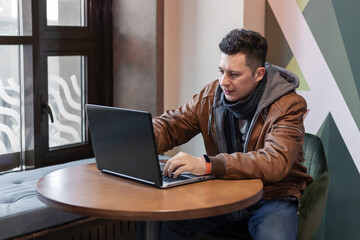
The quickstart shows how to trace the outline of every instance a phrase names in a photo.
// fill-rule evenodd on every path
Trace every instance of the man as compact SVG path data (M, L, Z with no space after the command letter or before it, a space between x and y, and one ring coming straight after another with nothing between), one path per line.
M263 199L251 207L235 213L203 219L183 221L163 222L163 239L191 239L194 234L213 230L234 221L245 222L252 239L295 239L297 234L298 210L298 201L304 188L313 180L306 172L306 168L300 163L304 161L302 147L304 135L303 117L307 109L306 101L294 91L300 83L296 75L282 68L266 63L267 41L258 32L235 29L226 35L219 45L221 51L219 69L219 79L209 84L187 103L175 111L169 110L160 116L153 119L154 130L157 142L158 151L163 152L188 141L198 133L202 134L207 154L202 157L194 156L181 152L167 162L164 169L164 175L177 177L182 172L190 172L196 175L210 174L222 179L243 179L260 178L264 184Z

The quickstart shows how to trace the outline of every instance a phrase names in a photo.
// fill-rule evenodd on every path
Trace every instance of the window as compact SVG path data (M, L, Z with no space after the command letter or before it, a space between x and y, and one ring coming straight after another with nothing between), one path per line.
M70 0L72 1L64 0L46 0L47 26L71 26L82 27L86 26L85 18L86 8L85 0Z
M112 82L111 27L111 1L83 0L0 0L0 172L10 171L55 164L93 156L84 109L85 102L112 105L112 97L111 88Z

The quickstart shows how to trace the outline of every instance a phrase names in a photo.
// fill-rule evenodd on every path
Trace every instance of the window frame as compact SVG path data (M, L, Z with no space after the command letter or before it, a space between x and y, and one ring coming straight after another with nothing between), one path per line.
M33 104L34 148L33 153L24 152L24 156L33 155L34 157L25 158L25 162L21 163L23 168L37 168L50 165L62 163L84 158L93 157L93 153L90 136L86 142L81 144L68 145L50 150L48 142L48 116L41 106L41 97L47 101L47 57L55 53L59 56L74 55L74 53L86 56L87 67L85 65L86 77L86 103L99 104L113 106L112 77L112 0L88 0L86 9L87 11L85 19L88 19L88 24L84 27L54 26L47 26L46 5L46 0L32 0L31 4L32 20L32 36L0 36L0 45L31 45L33 58ZM0 172L7 171L12 162L15 157L19 156L18 160L20 163L20 158L21 152L0 155ZM89 131L85 120L86 128L86 135L89 136Z

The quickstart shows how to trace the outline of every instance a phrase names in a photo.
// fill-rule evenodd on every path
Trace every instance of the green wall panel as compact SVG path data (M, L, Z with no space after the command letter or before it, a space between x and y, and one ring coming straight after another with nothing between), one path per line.
M360 94L360 69L359 65L360 61L360 44L359 46L360 38L360 31L359 27L360 21L360 16L359 12L360 8L360 1L356 0L332 0L333 5L334 9L343 39L348 57L350 61L351 68L354 76L357 89L359 96Z
M316 239L336 240L349 240L360 239L360 176L334 121L330 114L329 114L318 134L323 141L328 163L329 170L331 177L325 219L325 231L324 236L318 235L317 234Z
M359 76L354 75L351 66L351 60L356 60L350 56L353 54L360 55L359 51L346 51L345 42L348 43L347 38L352 37L353 42L355 38L360 40L360 28L355 29L353 24L351 25L352 31L352 36L343 36L341 30L342 25L338 24L338 19L342 19L344 15L336 15L331 1L327 0L310 0L304 9L303 14L325 59L346 102L352 114L359 129L360 129L360 98L356 82L359 82ZM354 14L349 13L340 13L354 16L357 14L354 8ZM354 41L357 45L357 49L359 49L358 41ZM348 1L345 2L359 2L354 0ZM356 68L359 72L359 67ZM359 65L357 61L357 66Z

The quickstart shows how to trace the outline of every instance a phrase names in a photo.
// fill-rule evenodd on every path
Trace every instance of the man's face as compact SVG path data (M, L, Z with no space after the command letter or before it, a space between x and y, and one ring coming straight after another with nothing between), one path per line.
M262 67L258 68L253 75L250 67L246 65L245 54L239 53L233 55L229 55L221 53L219 68L219 79L220 85L228 101L236 101L244 98L248 96L255 88L260 80L261 80L265 73L265 69Z

